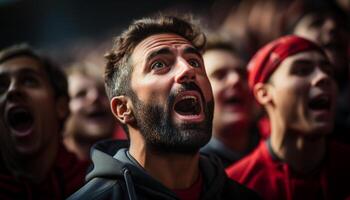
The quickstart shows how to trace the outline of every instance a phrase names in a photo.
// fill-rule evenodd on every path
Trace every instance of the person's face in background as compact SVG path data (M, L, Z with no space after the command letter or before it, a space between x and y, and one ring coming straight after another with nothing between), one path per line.
M336 89L335 83L332 77L332 66L324 55L316 51L308 51L295 54L285 59L271 76L267 84L267 91L271 98L270 106L274 110L276 123L278 123L288 130L297 132L312 137L327 134L331 132L333 127Z
M71 98L69 106L71 111L71 114L67 121L66 131L79 139L92 140L92 141L105 138L112 137L113 132L116 125L114 118L110 110L108 97L107 98L102 80L99 80L98 78L78 73L74 73L68 76L69 86L69 94Z
M320 45L325 51L331 62L334 67L334 74L336 78L340 76L345 76L348 71L348 53L347 55L349 37L347 32L345 28L344 20L332 13L327 13L323 14L319 13L310 13L302 17L296 25L293 33L300 36L310 40Z
M237 127L244 126L248 126L251 120L253 103L248 86L246 64L243 60L228 50L216 49L205 51L203 57L206 69L213 91L215 104L213 126L215 131L232 125Z
M0 104L1 122L3 126L0 131L1 137L1 143L7 143L1 147L6 146L13 149L2 150L15 152L19 155L31 159L47 149L48 145L53 145L58 142L59 138L58 130L60 129L60 120L63 119L66 113L63 113L61 108L66 101L62 102L56 98L45 71L44 70L42 64L32 57L26 56L18 56L7 60L0 64Z

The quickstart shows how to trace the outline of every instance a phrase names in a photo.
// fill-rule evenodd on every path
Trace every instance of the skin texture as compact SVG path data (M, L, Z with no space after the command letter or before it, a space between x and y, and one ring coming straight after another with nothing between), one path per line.
M246 63L236 55L229 51L221 49L212 49L205 52L203 56L207 74L212 86L215 103L213 126L213 134L233 150L238 151L244 151L248 145L249 133L249 128L251 120L253 104L252 97L249 90L247 82L247 72L245 66Z
M205 71L203 61L199 52L194 48L192 44L185 39L175 34L156 34L145 39L138 44L131 55L131 63L134 67L131 79L131 87L134 94L127 96L114 97L111 101L111 106L114 114L120 121L128 125L131 143L129 150L131 155L154 177L171 189L181 189L189 187L198 177L198 168L199 148L207 143L211 136L211 124L213 108L213 99L211 87ZM181 115L174 110L174 106L178 100L183 95L193 95L197 96L201 111L199 115L193 116L185 116ZM166 114L167 122L155 123L159 127L152 126L154 118L161 113ZM174 132L166 132L163 126L170 126L176 129ZM185 150L181 151L176 147L185 147ZM153 108L157 110L154 113L150 108ZM169 138L172 140L167 144Z
M3 126L1 132L1 142L6 144L2 146L4 152L12 152L12 155L4 158L11 167L12 173L27 177L34 180L32 181L39 182L44 177L54 159L58 147L59 135L59 122L66 114L67 110L64 109L67 102L63 99L56 99L46 74L41 65L38 61L30 57L24 56L19 56L8 60L0 64L0 108L2 115L1 119ZM33 121L32 125L24 131L16 131L9 121L9 114L13 108L22 108L28 111L32 117ZM25 166L22 162L26 162Z
M73 73L68 77L69 85L69 94L71 98L69 106L71 111L71 114L66 123L66 130L65 143L68 149L76 153L80 159L89 159L89 151L92 144L99 140L112 137L116 122L109 108L109 101L106 95L103 83L101 81L94 77L77 73Z
M332 71L332 67L327 58L321 54L315 51L308 51L295 54L284 60L272 75L267 84L258 83L254 88L254 93L259 102L264 105L268 113L271 123L271 142L274 152L283 160L289 163L297 172L307 173L316 167L322 161L325 151L325 136L331 132L333 128L334 110L335 105L336 87L334 80L331 77ZM322 96L329 99L329 107L321 110L315 110L310 107L312 100Z

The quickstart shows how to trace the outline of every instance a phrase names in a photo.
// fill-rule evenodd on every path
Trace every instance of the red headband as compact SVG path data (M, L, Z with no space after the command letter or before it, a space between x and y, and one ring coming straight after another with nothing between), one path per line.
M256 83L262 82L263 83L267 81L272 74L277 68L283 60L292 55L302 52L306 51L315 50L320 52L325 55L324 51L320 47L314 43L310 41L294 35L288 35L290 36L285 36L275 40L266 45L259 50L254 56L251 60L248 65L248 69L249 73L248 81L250 89L252 90Z

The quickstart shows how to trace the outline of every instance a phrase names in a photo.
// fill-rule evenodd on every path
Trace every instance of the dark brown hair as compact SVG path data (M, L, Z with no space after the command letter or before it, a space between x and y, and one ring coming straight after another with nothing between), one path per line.
M46 74L56 99L65 98L69 101L68 86L67 78L62 70L57 66L47 57L35 50L27 44L17 44L1 50L0 51L0 64L10 59L22 56L27 56L36 60L41 64ZM62 128L65 119L60 122Z
M134 21L121 35L115 38L113 47L111 51L104 56L107 58L107 63L105 71L105 77L106 91L109 98L120 95L128 95L130 90L130 83L131 75L134 66L131 66L129 59L135 47L143 40L152 35L164 33L174 33L186 39L190 42L201 52L205 44L205 36L193 22L188 22L193 20L189 17L183 19L178 17L171 16L159 15Z

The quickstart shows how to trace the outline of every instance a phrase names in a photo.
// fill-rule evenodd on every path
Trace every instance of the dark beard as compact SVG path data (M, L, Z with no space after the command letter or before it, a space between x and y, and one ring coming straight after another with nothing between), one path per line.
M148 147L155 151L162 153L196 154L202 146L208 143L211 137L214 104L213 100L206 103L204 106L205 121L198 123L190 123L174 124L171 115L175 99L177 93L188 90L195 90L199 92L204 103L204 96L198 86L193 83L184 85L178 90L174 92L171 92L167 100L166 106L163 106L155 104L146 104L139 100L136 94L132 92L130 96L135 109L134 111L134 115L136 119L137 126L145 139L147 147Z

